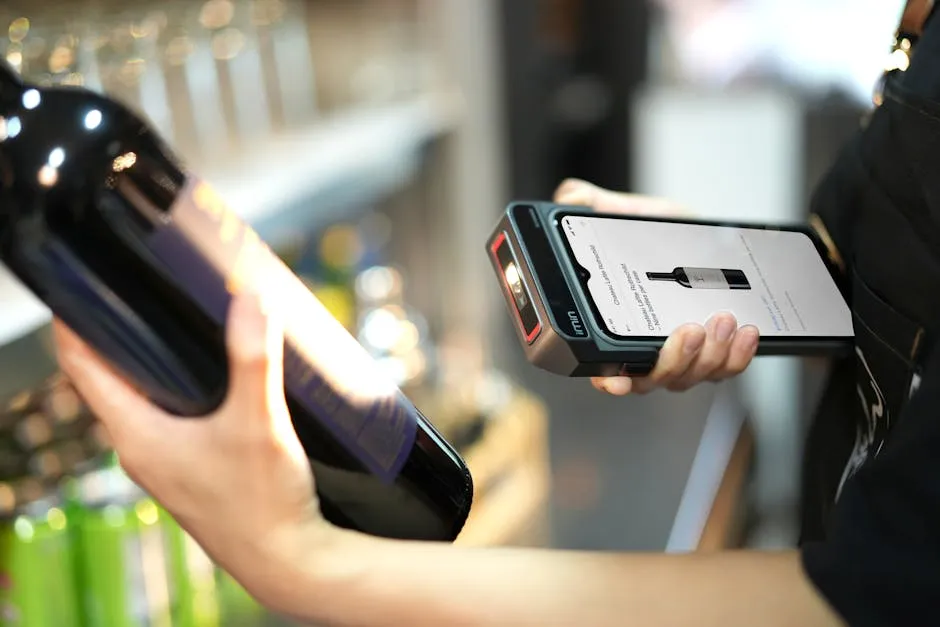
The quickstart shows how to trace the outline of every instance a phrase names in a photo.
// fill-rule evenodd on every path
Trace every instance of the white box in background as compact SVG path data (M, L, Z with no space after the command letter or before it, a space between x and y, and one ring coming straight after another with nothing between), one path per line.
M638 96L634 106L633 192L670 198L681 203L701 218L761 222L797 222L805 220L806 209L803 205L803 110L798 100L783 91L772 89L745 89L714 92L677 87L650 87ZM759 358L740 379L743 400L752 418L756 440L756 505L759 513L782 506L782 511L790 511L798 497L801 442L800 389L801 361L793 358ZM697 515L703 521L708 512L689 504L702 502L700 491L714 491L722 477L716 468L698 462L692 467L711 474L708 478L696 477L688 485L676 521L694 530ZM714 450L714 446L728 446L729 438L710 437L710 430L728 430L721 417L709 416L698 457L725 458L731 451ZM756 542L764 546L779 546L794 542L792 520L772 521L773 532ZM687 543L675 529L673 551ZM730 412L724 422L739 423L740 416Z

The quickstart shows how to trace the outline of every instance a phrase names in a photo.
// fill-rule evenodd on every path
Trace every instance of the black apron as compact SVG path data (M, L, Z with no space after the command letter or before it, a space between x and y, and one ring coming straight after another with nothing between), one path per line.
M825 539L827 520L843 486L862 465L878 455L919 382L920 373L940 334L940 101L940 20L932 18L916 49L911 70L887 77L882 105L873 112L866 125L844 149L816 191L811 208L846 264L842 288L851 304L856 337L854 354L835 363L809 433L804 456L801 542Z

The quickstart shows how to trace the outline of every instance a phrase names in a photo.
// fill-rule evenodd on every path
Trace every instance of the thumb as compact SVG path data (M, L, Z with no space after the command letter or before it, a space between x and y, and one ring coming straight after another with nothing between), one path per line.
M224 405L235 410L230 413L236 416L268 417L285 408L283 385L283 329L265 307L259 295L252 293L242 293L234 298L230 308L226 330L226 342L229 361L229 386L228 395Z
M649 215L664 216L689 214L684 208L673 202L665 199L635 194L616 192L599 187L591 183L577 179L568 179L561 184L555 194L555 200L558 204L590 207L597 212L606 213L616 213L638 215Z

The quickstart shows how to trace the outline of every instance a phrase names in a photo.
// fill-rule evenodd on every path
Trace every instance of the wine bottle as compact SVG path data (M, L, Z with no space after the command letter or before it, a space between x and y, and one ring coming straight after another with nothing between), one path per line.
M744 272L737 269L719 269L692 267L677 267L670 273L646 272L647 278L652 281L671 281L689 289L715 289L750 290L751 286Z
M186 171L150 127L126 106L91 91L67 86L40 88L26 83L7 64L0 62L0 261L52 310L159 406L183 418L203 417L219 406L227 391L228 374L224 327L232 294L247 288L263 289L285 320L285 393L296 431L311 462L324 515L339 526L385 537L449 541L457 537L468 515L472 499L472 478L463 460L304 285L221 200L208 184Z

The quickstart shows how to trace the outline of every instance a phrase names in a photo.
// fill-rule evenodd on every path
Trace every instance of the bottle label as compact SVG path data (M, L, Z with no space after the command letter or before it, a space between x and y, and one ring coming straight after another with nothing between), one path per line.
M191 176L165 222L152 234L151 251L165 266L179 286L215 320L224 325L232 295L246 288L263 295L266 303L283 321L285 333L284 385L291 397L324 424L347 450L381 480L389 483L397 477L413 446L417 430L418 412L368 353L328 311L293 272L260 239L225 203L207 183Z
M729 283L721 270L706 268L700 268L688 267L684 269L686 273L691 287L697 289L729 289Z

